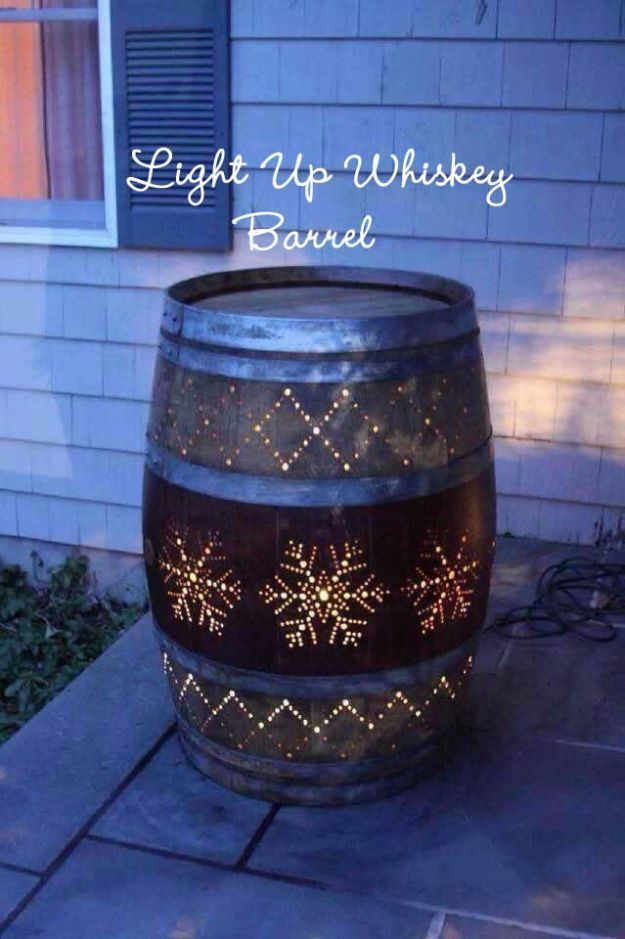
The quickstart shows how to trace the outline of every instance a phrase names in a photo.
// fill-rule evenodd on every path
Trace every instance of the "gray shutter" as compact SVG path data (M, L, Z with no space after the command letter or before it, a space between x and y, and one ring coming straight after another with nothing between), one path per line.
M147 172L132 162L131 151L139 147L147 160L158 146L169 146L175 156L170 167L159 172L159 182L173 179L178 160L187 170L198 163L211 165L215 151L223 146L229 159L230 127L229 86L229 0L115 0L111 3L116 167L119 242L121 246L228 250L231 242L230 207L230 187L220 184L214 189L206 188L206 198L201 208L188 205L188 186L136 193L126 185L128 175L145 178Z

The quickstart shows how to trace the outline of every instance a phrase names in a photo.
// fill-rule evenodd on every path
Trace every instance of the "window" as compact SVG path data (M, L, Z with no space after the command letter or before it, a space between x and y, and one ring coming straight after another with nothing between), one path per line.
M107 19L108 5L94 0L0 0L0 240L69 244L115 245L115 202L113 190L113 156L111 135L103 132L112 102L110 75L110 43Z
M229 146L228 0L176 0L176 4L157 0L0 0L0 241L81 245L227 249L230 245L230 211L228 189L214 190L202 209L189 206L180 187L135 194L126 185L127 175L141 175L130 156L135 148L150 156L159 145L169 147L178 161L188 168L199 162L210 162L216 149Z

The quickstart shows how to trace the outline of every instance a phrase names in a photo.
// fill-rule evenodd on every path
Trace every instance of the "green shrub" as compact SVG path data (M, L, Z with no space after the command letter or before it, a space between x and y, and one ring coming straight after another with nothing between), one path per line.
M0 567L0 742L6 739L27 721L114 641L124 629L137 620L143 609L137 604L125 604L106 597L99 597L93 592L88 559L82 556L70 556L60 565L49 569L49 579L41 585L34 586L28 583L26 572L19 566ZM43 563L37 554L32 554L37 570L41 570Z

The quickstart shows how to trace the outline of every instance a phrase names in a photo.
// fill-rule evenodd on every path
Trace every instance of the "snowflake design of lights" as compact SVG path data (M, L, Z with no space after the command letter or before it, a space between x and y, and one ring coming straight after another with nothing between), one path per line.
M358 646L369 617L382 602L388 592L367 569L362 550L357 542L345 542L340 551L334 546L329 547L330 563L328 567L322 566L316 545L307 552L303 544L290 541L274 580L261 588L260 597L273 608L289 648L302 648L308 643L315 647L323 637L329 645Z
M165 590L170 601L174 617L193 626L205 627L219 637L223 634L228 614L240 599L242 594L240 582L234 577L232 569L227 567L222 543L216 534L208 534L204 542L196 548L190 545L190 540L186 532L172 531L167 536L158 558L158 564L163 576Z
M462 535L457 551L451 551L432 539L432 547L423 554L423 562L415 566L413 575L401 589L409 598L419 617L422 634L427 634L455 619L463 618L469 611L479 567L479 562L469 556L467 549L467 535Z

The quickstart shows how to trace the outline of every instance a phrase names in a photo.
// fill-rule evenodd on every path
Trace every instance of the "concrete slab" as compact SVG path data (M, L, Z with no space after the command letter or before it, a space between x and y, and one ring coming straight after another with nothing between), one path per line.
M542 572L548 567L561 562L567 558L584 556L595 560L599 555L597 548L553 544L530 539L500 537L497 541L497 546L492 578L487 623L495 615L506 611L513 607L528 604L533 600L537 581Z
M410 792L375 805L323 811L283 808L250 859L250 867L371 891L390 897L544 926L616 936L625 932L625 841L625 805L622 798L625 754L565 744L525 740L512 743L491 735L478 735L439 776L423 782Z
M487 709L483 706L479 718L487 726L505 733L534 735L625 748L625 683L622 678L625 665L625 632L621 631L613 641L606 643L592 642L572 634L535 640L512 640L510 653L499 672Z
M499 922L491 922L479 919L470 919L466 917L452 916L446 916L439 939L546 939L554 934L541 931L530 931L517 926L504 924Z
M171 739L113 804L94 828L94 833L126 842L168 850L181 854L234 864L271 808L267 803L238 795L213 783L189 764L177 739Z
M0 868L0 928L8 915L14 911L18 904L38 882L38 878L24 873Z
M0 749L0 860L38 871L44 870L91 818L172 723L172 708L152 633L151 619L146 616L136 624L90 667Z
M487 612L484 624L489 625L495 617L517 607L529 605L534 600L536 580L532 577L526 580L521 580L515 583L509 583L504 580L499 579L495 570L491 584Z
M432 913L361 896L329 892L272 881L185 861L170 859L86 840L6 932L6 939L128 939L282 939L356 939L378 939L389 936L395 939L424 939Z
M580 557L597 558L601 552L597 548L570 544L563 545L534 539L507 537L498 537L497 542L495 564L495 577L512 584L530 582L548 566L562 561L570 557Z
M492 702L501 684L501 670L509 654L509 647L512 640L507 639L492 631L485 631L481 637L474 659L474 665L465 692L460 718L464 726L472 730L487 729L493 708Z

